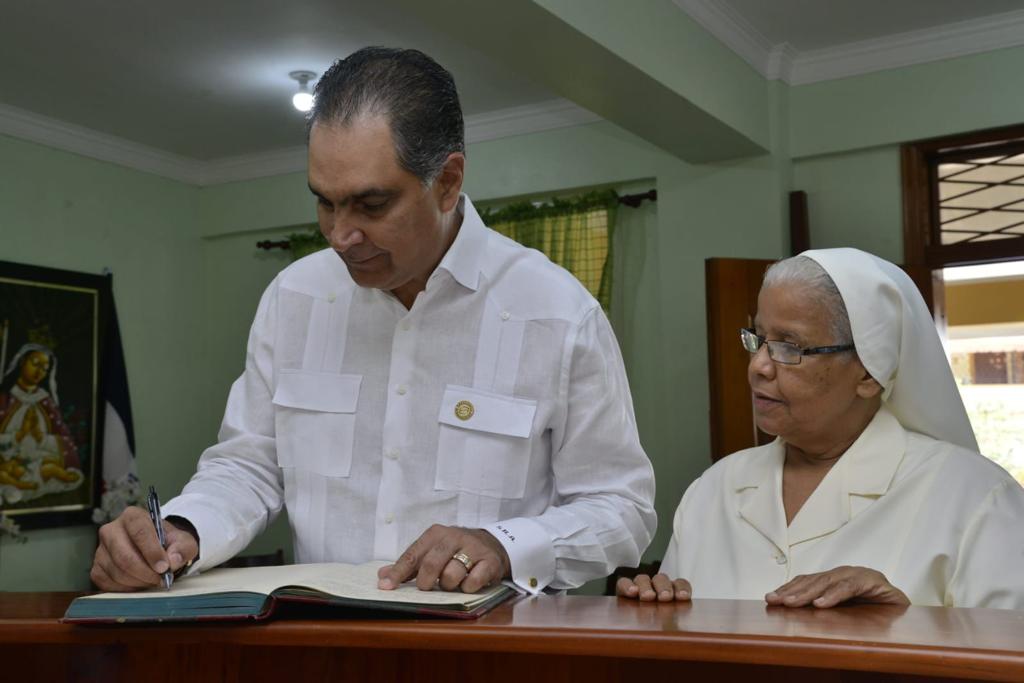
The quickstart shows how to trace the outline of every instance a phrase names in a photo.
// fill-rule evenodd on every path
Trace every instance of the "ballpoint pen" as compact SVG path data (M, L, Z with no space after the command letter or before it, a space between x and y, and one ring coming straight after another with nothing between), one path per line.
M150 485L147 501L148 508L151 519L155 527L159 541L162 547L166 550L167 545L163 529L161 516L159 499L154 487ZM163 581L166 589L170 590L173 580L173 573L168 569L163 575Z

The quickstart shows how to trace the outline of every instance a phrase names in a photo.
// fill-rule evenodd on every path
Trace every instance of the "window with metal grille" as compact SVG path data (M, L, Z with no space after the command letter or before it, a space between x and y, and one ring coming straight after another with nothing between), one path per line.
M1024 125L905 144L902 149L905 263L938 268L1024 258Z
M935 168L937 178L939 209L939 237L942 245L1016 238L1024 234L1024 153L980 156L975 153L960 160L939 160Z

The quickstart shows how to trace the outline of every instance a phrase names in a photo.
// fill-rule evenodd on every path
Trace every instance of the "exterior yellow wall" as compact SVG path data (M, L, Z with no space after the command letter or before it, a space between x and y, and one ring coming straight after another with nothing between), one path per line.
M945 296L948 324L951 326L1002 323L1024 321L1024 278L976 282L958 282L946 283Z

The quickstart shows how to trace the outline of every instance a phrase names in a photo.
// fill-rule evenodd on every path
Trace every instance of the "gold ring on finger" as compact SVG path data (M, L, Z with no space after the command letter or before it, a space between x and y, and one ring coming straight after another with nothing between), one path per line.
M457 561L463 565L467 572L470 572L474 563L465 553L460 551L460 552L455 553L452 557L453 560Z

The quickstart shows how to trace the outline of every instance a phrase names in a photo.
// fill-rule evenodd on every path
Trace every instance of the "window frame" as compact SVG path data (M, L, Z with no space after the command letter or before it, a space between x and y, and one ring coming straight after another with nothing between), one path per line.
M905 143L901 147L901 164L903 212L904 264L937 270L952 266L979 264L1024 259L1024 237L942 245L940 238L940 221L937 168L940 163L954 162L984 154L988 156L1007 154L1024 154L1024 124Z

